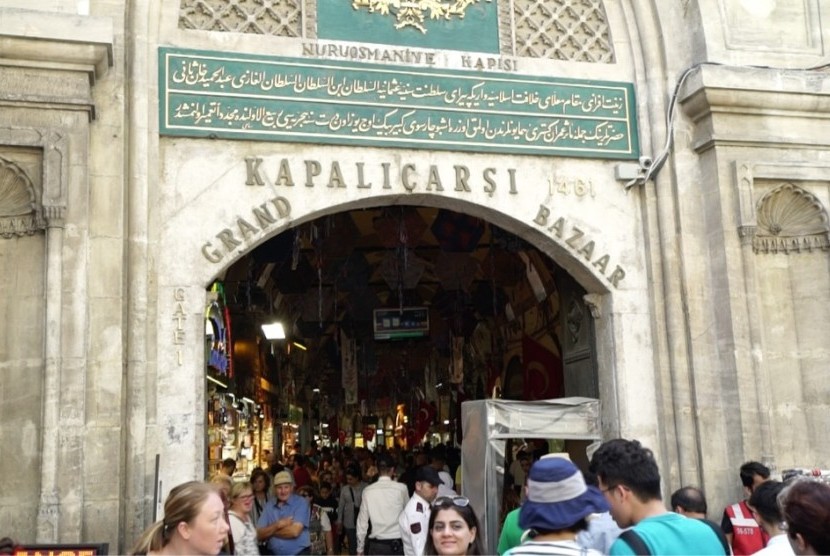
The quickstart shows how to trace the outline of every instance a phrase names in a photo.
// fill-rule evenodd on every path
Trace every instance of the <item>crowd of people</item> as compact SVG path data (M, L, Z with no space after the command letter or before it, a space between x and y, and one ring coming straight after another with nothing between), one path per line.
M208 482L189 482L171 489L164 506L164 518L147 529L135 545L132 554L316 554L471 555L486 554L480 521L469 499L459 494L456 454L442 447L411 454L346 449L336 453L326 450L294 454L283 464L274 461L252 472L249 480L233 482L233 461ZM764 556L791 554L830 554L830 484L801 478L785 483L771 479L769 469L757 462L748 462L739 470L746 498L725 508L720 524L708 519L705 493L691 485L673 492L668 505L663 501L659 468L651 451L635 440L616 439L605 442L591 455L588 469L581 470L564 454L518 454L516 470L522 473L516 494L517 507L505 515L497 535L499 556L542 554L598 556L640 554L760 554Z

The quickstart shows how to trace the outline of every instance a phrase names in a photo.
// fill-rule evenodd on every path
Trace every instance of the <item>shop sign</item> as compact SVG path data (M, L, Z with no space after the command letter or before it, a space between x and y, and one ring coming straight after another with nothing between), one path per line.
M606 159L637 159L639 155L633 84L433 68L412 68L336 60L307 59L166 48L159 48L160 133L164 135L388 147L582 157Z
M14 548L12 553L16 556L87 556L104 555L108 554L108 543L102 543L98 544L37 544L17 546Z

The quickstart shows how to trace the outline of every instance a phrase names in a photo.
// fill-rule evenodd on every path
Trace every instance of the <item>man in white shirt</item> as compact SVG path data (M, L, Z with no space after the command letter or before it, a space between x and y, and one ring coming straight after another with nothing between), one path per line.
M364 488L356 526L358 556L368 555L404 555L398 522L398 517L410 498L406 485L392 479L395 467L394 460L388 454L382 454L377 457L378 481ZM371 532L368 531L371 523Z
M421 466L416 472L415 491L404 509L400 514L398 521L400 529L401 538L403 542L403 551L405 556L423 556L427 539L431 505L437 495L440 486L443 482L436 470L430 466Z

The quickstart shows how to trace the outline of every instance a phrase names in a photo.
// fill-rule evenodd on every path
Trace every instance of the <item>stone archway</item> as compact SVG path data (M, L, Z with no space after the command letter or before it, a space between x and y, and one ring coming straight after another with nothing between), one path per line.
M196 339L202 334L206 287L240 257L289 228L346 210L401 204L445 208L484 219L525 240L564 269L588 292L587 305L596 320L600 397L604 400L603 419L610 435L630 420L626 411L620 412L617 375L622 352L650 350L647 314L632 312L631 307L648 305L642 274L641 251L629 241L623 245L617 238L636 233L637 221L621 221L617 231L608 231L611 221L597 225L593 211L619 211L618 202L631 203L618 188L610 189L598 182L589 186L608 190L601 203L587 194L577 195L577 180L555 184L570 195L545 185L545 161L532 158L499 160L482 155L465 155L463 159L452 153L413 154L389 149L378 151L322 147L310 150L295 146L281 147L279 155L251 155L251 144L194 140L172 143L163 155L165 201L162 206L155 264L158 277L157 304L158 315L157 400L162 475L167 481L190 478L194 467L176 467L170 459L185 457L198 469L203 468L204 426L200 409L205 395L203 380L204 354ZM574 175L595 175L596 162L572 161ZM617 317L627 312L625 327ZM253 145L255 152L265 147Z

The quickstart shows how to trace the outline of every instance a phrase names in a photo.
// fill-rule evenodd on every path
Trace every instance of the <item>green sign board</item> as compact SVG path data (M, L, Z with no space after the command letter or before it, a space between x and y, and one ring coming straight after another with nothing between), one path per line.
M504 74L403 67L316 59L301 59L161 48L159 53L160 133L164 135L354 145L622 159L637 159L639 152L632 85L628 83L595 82Z
M438 49L482 52L499 54L499 38L497 0L469 0L436 2L403 2L388 0L318 0L317 5L317 38Z

